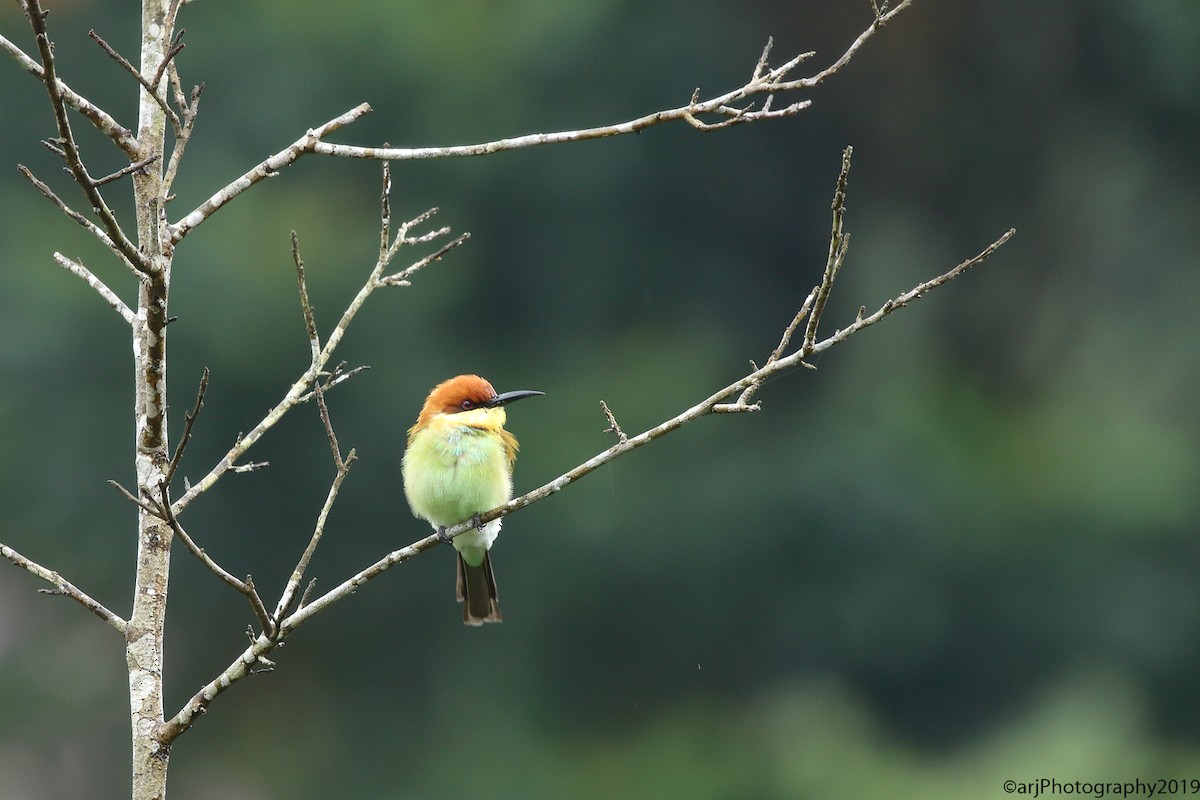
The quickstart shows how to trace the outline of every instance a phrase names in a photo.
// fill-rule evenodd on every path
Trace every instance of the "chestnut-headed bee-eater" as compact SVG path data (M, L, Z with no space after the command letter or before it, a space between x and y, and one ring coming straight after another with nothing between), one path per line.
M464 604L463 623L477 627L485 622L501 622L496 584L488 552L500 531L502 518L478 525L478 515L506 503L512 496L511 474L518 449L517 439L505 429L507 403L544 393L525 389L497 394L490 382L476 375L460 375L436 385L429 394L415 424L409 431L402 467L405 494L413 514L428 521L444 537L445 528L476 518L476 527L450 540L457 552L457 600Z

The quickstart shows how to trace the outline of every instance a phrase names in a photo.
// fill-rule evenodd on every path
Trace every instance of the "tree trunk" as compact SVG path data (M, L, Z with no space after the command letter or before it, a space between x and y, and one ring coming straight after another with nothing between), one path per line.
M135 360L135 461L139 498L161 500L161 486L170 457L167 436L166 332L171 261L171 247L162 206L162 158L165 144L166 114L144 88L140 93L137 136L143 147L140 158L159 157L133 177L139 248L148 257L152 267L139 289L133 345ZM138 547L135 592L127 634L126 656L129 675L132 745L132 800L165 800L170 747L160 741L159 731L164 719L163 676L163 651L172 530L161 518L141 510L138 519ZM169 0L143 0L140 72L150 80L166 56L171 39Z

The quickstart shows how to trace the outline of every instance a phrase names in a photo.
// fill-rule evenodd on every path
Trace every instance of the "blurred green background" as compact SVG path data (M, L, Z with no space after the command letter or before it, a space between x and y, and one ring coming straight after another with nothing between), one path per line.
M856 147L849 194L850 256L826 316L825 332L978 251L1011 225L1019 235L982 268L761 390L761 414L705 419L510 518L495 554L506 624L475 631L460 625L450 555L440 548L397 568L300 630L276 656L278 670L232 688L173 750L172 798L606 798L708 800L1003 797L1002 781L1200 778L1200 361L1196 356L1200 294L1200 6L1192 0L919 2L879 36L795 118L702 135L681 124L613 140L394 167L396 218L439 205L438 223L473 233L469 244L404 288L376 294L350 331L340 357L372 368L330 395L340 440L360 453L312 569L323 589L425 533L398 488L403 437L430 385L457 372L479 371L502 389L541 388L547 397L513 407L510 426L523 443L516 488L533 488L609 445L598 401L605 399L631 434L675 414L765 357L825 264L831 195L844 145ZM455 144L619 121L741 85L770 35L776 61L815 48L809 73L832 61L870 20L869 2L526 2L264 3L196 3L184 9L183 80L207 84L170 219L314 126L366 100L376 111L333 139L360 144ZM49 254L77 255L129 299L132 279L15 172L23 162L81 208L85 205L39 140L55 133L42 86L6 59L0 67L0 375L0 541L57 570L120 613L129 611L135 513L104 481L132 482L130 342L118 318ZM182 468L194 481L277 400L308 361L287 234L299 232L319 323L326 332L369 271L377 246L378 163L306 158L222 211L189 237L175 260L170 348L173 437L205 365L213 372L207 404ZM128 717L122 641L71 602L38 594L40 581L0 568L0 773L4 800L120 797L128 793ZM214 558L274 596L306 541L333 472L315 408L301 408L251 452L270 469L224 479L183 521ZM247 605L179 550L172 579L166 675L172 712L244 648ZM136 100L132 83L85 35L91 27L131 58L137 54L136 16L128 3L77 0L49 4L61 75L131 125ZM103 138L75 123L95 175L124 164ZM32 52L32 37L15 3L2 5L0 31ZM128 197L108 191L126 220Z

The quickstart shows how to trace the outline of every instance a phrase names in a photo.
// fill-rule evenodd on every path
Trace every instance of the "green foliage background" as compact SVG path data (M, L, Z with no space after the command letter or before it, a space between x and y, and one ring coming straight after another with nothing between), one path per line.
M522 444L517 489L532 488L608 445L599 398L634 432L675 414L766 355L820 272L828 242L828 206L843 146L856 147L849 196L850 258L826 317L827 330L976 252L1011 225L1019 235L983 268L764 389L762 414L705 420L509 519L496 553L506 624L468 631L457 621L450 556L439 549L392 571L288 640L273 674L235 686L174 749L170 792L176 798L848 798L1002 797L1002 781L1200 778L1200 491L1200 363L1196 356L1200 242L1200 6L1186 0L918 2L791 120L701 135L681 124L611 141L395 167L397 217L440 206L439 222L473 233L470 244L405 288L375 297L344 342L342 357L372 368L330 396L341 441L360 453L313 569L324 588L424 533L398 488L403 435L432 383L475 370L504 388L545 390L509 415ZM871 18L865 2L435 2L263 3L196 2L184 10L183 80L207 84L171 218L315 125L367 100L376 112L334 138L355 143L450 144L618 121L740 85L771 34L777 58L815 48L814 71L837 56ZM15 173L22 162L81 205L40 140L55 132L41 85L8 62L0 66L0 375L0 538L125 613L132 573L134 510L103 481L132 482L130 341L114 314L49 258L54 249L81 258L128 298L130 279ZM174 437L204 365L212 370L211 392L182 470L195 479L276 400L308 361L287 238L294 227L303 245L319 322L327 330L369 270L377 243L378 164L306 158L220 212L187 240L176 261L170 347ZM6 800L123 796L127 791L127 706L122 644L110 630L15 569L0 569L0 773ZM229 570L278 588L305 542L333 471L314 409L301 409L253 451L270 469L226 479L185 517L190 532ZM172 581L166 676L173 709L242 650L249 608L180 551ZM131 57L138 49L133 3L75 0L49 6L63 77L130 123L135 88L84 34L91 27ZM78 123L95 174L122 166L116 151ZM32 52L25 21L13 3L0 6L0 29Z

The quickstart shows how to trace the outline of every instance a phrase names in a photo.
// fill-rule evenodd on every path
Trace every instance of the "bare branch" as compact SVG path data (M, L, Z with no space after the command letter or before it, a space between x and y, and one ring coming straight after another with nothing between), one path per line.
M53 50L45 25L45 13L40 7L39 0L25 0L27 16L34 31L43 66L43 82L47 89L59 134L60 141L68 169L88 199L103 228L113 243L113 249L140 272L149 274L153 269L149 260L125 234L84 165L72 132L67 113L67 107L56 76Z
M193 88L190 103L185 102L181 89L177 96L177 100L182 108L183 119L182 130L177 133L176 140L166 169L162 179L162 189L164 200L168 198L186 147L193 131L198 112L198 103L204 87L202 83ZM171 72L174 77L174 64L172 63Z
M675 417L613 446L542 486L508 502L503 506L480 515L479 521L484 523L503 516L559 491L571 483L624 453L648 443L714 410L724 399L740 393L750 386L760 384L769 377L782 373L801 364L802 356L825 351L934 289L947 283L985 260L1015 234L1015 229L1010 229L978 254L935 278L918 285L887 302L875 314L858 319L854 323L812 346L811 350L801 350L767 364L722 389ZM472 528L470 521L446 529L446 535L451 538Z
M104 177L93 180L94 186L98 187L117 180L125 176L142 170L150 164L158 160L158 156L154 155L130 164Z
M199 560L208 570L237 591L247 597L264 633L269 636L273 636L276 630L274 622L269 615L249 576L243 581L235 577L215 562L186 532L171 509L171 504L168 483L164 480L159 486L161 497L161 516L170 526L191 554Z
M239 438L218 464L213 467L208 474L184 493L175 503L173 511L178 514L193 500L213 485L228 471L245 471L249 466L235 466L238 459L251 447L291 409L311 396L316 389L315 384L326 374L325 369L353 320L374 290L383 286L401 284L382 281L381 277L402 246L428 242L435 237L446 233L450 229L442 229L431 233L409 236L413 227L429 219L437 209L431 209L401 225L393 241L382 249L382 253L358 293L348 305L326 341L312 357L309 366L291 386L281 401L246 435ZM434 254L419 260L394 277L411 274L433 260L448 248L443 248ZM381 217L382 228L391 221L386 215L389 205L385 204ZM332 379L322 390L341 381ZM314 352L310 337L310 354Z
M71 208L46 184L33 175L31 171L23 165L18 165L18 171L40 191L65 215L83 227L91 233L122 260L135 274L140 274L134 264L128 260L105 231L93 222Z
M281 644L287 633L279 624L293 603L304 574L323 535L330 512L356 454L352 449L343 461L336 457L338 469L318 517L313 533L286 585L273 616L266 612L249 576L244 583L225 572L188 538L174 514L168 510L169 519L175 531L195 555L216 574L249 597L262 625L262 634L252 638L251 645L225 670L196 694L173 718L163 723L157 732L162 741L168 743L192 726L197 717L205 713L210 703L235 682L248 675L270 670L274 665L265 656ZM300 606L304 607L316 579L309 581L300 599ZM164 503L169 510L170 502L163 485ZM327 430L331 430L326 412L323 417Z
M187 46L181 40L187 30L182 28L177 31L167 52L157 68L154 76L148 83L148 88L151 93L155 93L157 87L162 79L164 73L173 62L174 58Z
M282 620L289 609L313 555L323 535L328 518L341 486L348 473L350 466L356 458L355 450L351 450L344 462L339 462L337 471L320 512L312 535L307 545L290 576L285 588L276 607L273 619L278 623Z
M124 636L128 622L70 583L57 572L48 569L22 555L8 546L0 543L0 555L15 565L29 572L54 586L54 590L41 590L54 594L58 594L71 598L95 614Z
M64 82L56 78L57 90L64 103L77 111L90 121L95 128L106 135L131 158L137 159L141 151L140 145L135 136L131 131L120 124L110 115L72 89ZM25 70L40 80L45 82L45 71L41 65L4 36L0 34L0 48L6 52Z
M206 393L210 375L209 369L205 367L202 373L194 405L190 413L185 413L185 425L179 441L166 470L164 478L165 484L169 486L177 470L184 451L191 437L194 424L203 406L204 397Z
M308 153L313 152L323 136L353 122L371 110L369 104L364 103L314 129L310 129L305 135L283 150L271 156L220 190L174 225L169 226L172 242L177 243L195 227L244 191L259 182L276 174L280 170Z
M944 273L909 290L886 302L874 313L865 317L860 312L853 324L838 331L812 348L812 353L819 353L843 341L855 333L878 322L888 315L918 299L930 291L949 282L973 267L983 262L1015 234L1016 229L1009 229L1004 234L978 254ZM783 360L792 363L798 360L799 352Z
M628 438L617 422L612 412L604 400L601 400L600 403L602 410L610 426L602 432L611 432L615 434L620 442L626 442Z
M818 325L837 274L845 257L849 241L849 235L843 232L843 225L847 182L853 148L847 145L843 153L842 163L832 203L833 217L832 230L828 257L821 284L815 290L816 294L811 314L808 318L803 348L810 351L815 340Z
M793 116L811 105L811 100L798 101L779 109L770 107L775 93L814 87L843 68L877 30L911 4L912 0L904 0L894 9L874 19L872 23L833 64L810 78L786 80L791 71L814 54L810 52L798 55L780 67L769 69L767 63L771 42L765 47L748 84L701 102L698 89L686 105L649 114L626 122L577 130L531 134L470 145L413 148L369 147L331 143L324 140L326 135L354 121L372 109L365 103L307 133L287 148L268 158L222 189L170 228L173 242L178 242L193 228L242 192L308 153L339 157L385 160L410 160L483 155L541 145L589 140L635 133L666 122L684 121L701 130L712 130L752 121ZM762 107L756 110L754 104L736 105L758 95L767 95ZM717 116L718 122L705 122L700 118L706 115Z
M156 738L168 747L178 736L191 727L196 718L204 714L213 700L240 679L260 671L256 666L260 664L267 666L271 665L265 656L279 646L280 639L269 637L263 632L223 672L203 687L188 702L175 716L158 727Z
M541 145L582 141L635 133L660 124L675 121L684 121L700 130L708 131L759 120L793 116L811 105L809 100L798 101L777 109L771 107L772 96L777 93L813 88L841 70L876 32L910 5L913 0L905 0L893 9L875 19L834 63L809 78L788 80L788 75L801 63L813 56L812 52L801 53L779 67L770 70L767 63L771 42L765 48L748 83L727 93L701 101L698 89L687 105L656 112L621 123L577 130L532 134L476 144L444 147L397 148L352 146L321 141L314 145L312 152L328 156L393 160L409 160L483 155ZM761 108L755 109L753 104L738 106L751 97L767 95ZM704 115L717 116L718 122L703 122Z
M156 503L149 502L136 496L117 481L111 479L106 482L120 493L128 500L147 513L157 517L163 518L163 510L158 507Z
M180 132L181 126L179 117L155 88L168 62L178 51L171 49L160 66L154 82L147 81L140 71L121 55L93 30L89 30L88 35L114 60L135 78L152 99L156 102L166 115L176 133Z
M81 278L95 291L131 326L135 323L135 316L132 310L100 279L78 260L73 260L55 251L53 256L57 263L69 272Z

